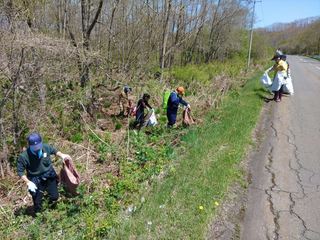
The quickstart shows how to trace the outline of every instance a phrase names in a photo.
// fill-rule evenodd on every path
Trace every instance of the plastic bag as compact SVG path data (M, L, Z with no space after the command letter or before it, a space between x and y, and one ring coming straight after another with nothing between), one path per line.
M66 159L62 169L61 168L60 175L60 181L67 191L73 195L77 195L77 187L79 186L80 182L80 177L78 173L73 165L72 161L68 159Z
M147 126L154 126L158 123L156 117L154 110L153 109L150 117L151 118L149 118Z
M266 71L260 79L260 81L263 86L268 88L269 87L272 85L272 82L267 72Z
M189 108L186 108L183 112L183 126L185 126L186 127L191 125L194 124L194 121L191 115L191 112Z
M274 92L275 91L279 91L282 85L286 83L286 79L285 75L281 72L277 72L273 80L272 84L269 88L269 90Z
M288 77L286 80L285 84L283 86L283 92L288 94L293 95L294 93L294 91L291 77Z
M136 116L137 108L137 106L135 106L130 113L131 116Z

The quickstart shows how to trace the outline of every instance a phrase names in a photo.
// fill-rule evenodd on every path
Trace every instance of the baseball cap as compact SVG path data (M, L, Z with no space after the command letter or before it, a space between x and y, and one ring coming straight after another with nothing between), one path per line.
M176 90L178 93L184 95L185 93L185 89L181 86L179 86Z
M132 92L132 88L126 85L123 89L125 93L127 93Z
M36 133L32 133L28 136L27 140L28 140L29 147L34 151L37 151L41 149L42 149L42 139L40 134Z
M281 57L281 55L274 55L272 59L270 60L275 60Z
M286 60L287 58L287 56L286 55L282 55L279 57L283 60Z

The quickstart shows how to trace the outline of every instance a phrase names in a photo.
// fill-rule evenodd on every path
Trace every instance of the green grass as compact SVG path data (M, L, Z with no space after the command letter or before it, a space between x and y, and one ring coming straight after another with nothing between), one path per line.
M212 83L212 79L217 76L221 75L225 75L229 77L233 77L238 76L245 66L245 60L238 56L236 56L226 62L218 61L213 62L209 64L195 65L190 64L182 67L181 66L177 67L173 67L170 71L166 72L165 74L170 76L177 81L187 85L195 81L204 84L208 84Z
M95 146L95 150L99 155L96 167L105 167L110 161L109 156L113 153L117 158L119 169L119 175L115 176L110 173L92 176L92 180L81 185L79 189L80 195L74 198L61 198L56 209L52 210L46 207L44 212L34 219L26 215L24 206L20 215L16 217L8 205L4 210L11 214L4 215L0 213L0 238L9 239L92 239L130 239L130 237L141 239L194 239L201 238L205 233L207 224L214 214L217 206L213 203L222 201L230 183L242 178L242 172L236 165L242 158L246 147L250 141L250 133L255 124L262 102L257 96L260 90L258 80L253 79L240 91L233 90L224 98L223 103L219 110L214 110L208 114L206 121L203 125L187 129L178 128L167 131L165 115L159 118L160 125L139 134L134 131L130 132L131 161L127 160L125 149L112 143L110 133L106 132L99 136L111 146L102 143L95 135L85 133L79 124L73 124L76 120L67 116L63 110L63 104L57 104L57 115L52 116L61 130L69 133L70 140L76 143L80 143L84 140L91 142ZM206 84L217 74L227 74L231 79L232 75L240 76L240 67L222 64L196 67L190 65L183 70L191 69L189 73L197 71L194 76L186 73L184 81L181 76L185 73L177 68L178 74L174 71L170 74L175 74L178 82L199 82L193 89ZM151 89L156 92L155 82L149 82ZM79 115L76 104L74 104L75 116ZM128 213L127 208L137 209L132 213ZM77 165L78 170L84 169L84 165ZM178 142L183 135L183 145ZM178 149L170 143L178 143ZM117 128L124 128L119 124ZM198 208L203 205L203 210Z
M320 55L312 55L314 56L309 56L312 58L320 61Z
M149 194L145 195L145 201L129 218L124 217L117 229L113 229L110 239L203 239L206 234L208 225L218 207L216 203L220 203L224 198L230 184L236 181L240 181L244 183L242 170L238 167L248 147L252 142L251 135L257 121L263 102L259 96L263 93L256 78L252 78L242 90L230 92L226 97L219 111L215 110L209 114L203 127L192 130L183 138L184 144L183 157L176 159L166 179L157 181Z

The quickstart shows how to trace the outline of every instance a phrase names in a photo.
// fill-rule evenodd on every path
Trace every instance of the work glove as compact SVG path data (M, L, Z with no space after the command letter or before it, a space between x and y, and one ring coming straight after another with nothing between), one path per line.
M30 192L34 192L35 193L37 189L37 186L31 181L30 181L27 183L28 189Z

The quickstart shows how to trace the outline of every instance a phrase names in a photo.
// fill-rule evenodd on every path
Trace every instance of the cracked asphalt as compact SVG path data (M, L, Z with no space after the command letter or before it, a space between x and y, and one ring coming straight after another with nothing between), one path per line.
M241 226L241 240L292 240L296 239L303 240L320 240L320 105L320 61L298 56L289 56L288 60L290 65L295 93L294 96L284 97L281 103L269 102L263 122L262 133L264 137L257 150L250 155L249 168L251 179L248 191L246 211Z

